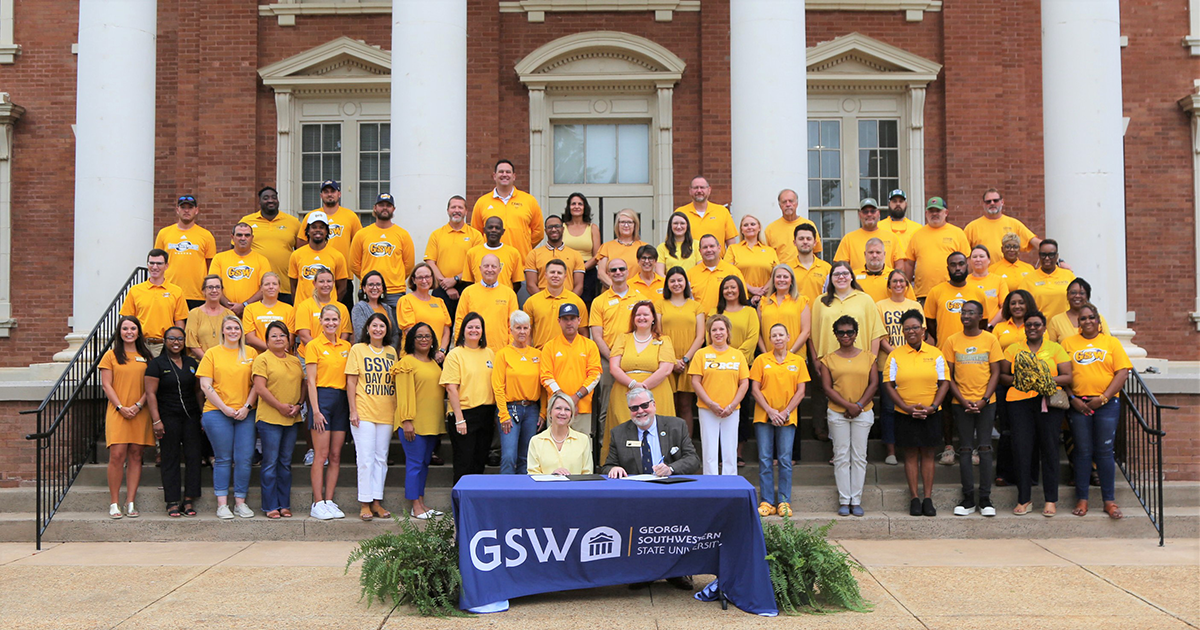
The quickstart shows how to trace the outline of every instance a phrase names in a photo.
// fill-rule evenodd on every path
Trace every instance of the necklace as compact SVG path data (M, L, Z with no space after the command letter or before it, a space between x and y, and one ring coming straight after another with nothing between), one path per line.
M368 346L375 355L379 355L383 353L385 349L382 347L378 350L375 349L373 345L369 344L368 345Z
M633 337L637 343L645 343L649 342L652 338L652 334L648 334L646 338L644 339L639 338L637 332L633 332Z
M560 445L564 444L567 438L566 436L561 440L555 439L553 434L551 431L550 436L551 438L554 443Z
M632 237L628 243L623 241L619 238L616 239L620 245L628 247L628 246L632 245L633 241Z

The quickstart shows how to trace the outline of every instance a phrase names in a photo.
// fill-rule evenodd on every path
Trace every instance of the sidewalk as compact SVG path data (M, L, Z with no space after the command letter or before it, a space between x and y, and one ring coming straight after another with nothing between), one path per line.
M874 612L766 619L694 600L687 594L660 583L642 592L610 587L516 599L510 612L472 618L442 620L424 619L377 604L369 608L358 601L357 569L343 576L344 561L354 545L340 542L116 543L69 543L54 545L35 555L32 544L0 543L0 628L322 628L443 628L548 629L605 628L697 630L733 626L741 628L987 628L1200 628L1200 540L1169 541L1161 550L1154 541L1118 539L845 541L840 544L868 569L859 579L865 595L875 606Z

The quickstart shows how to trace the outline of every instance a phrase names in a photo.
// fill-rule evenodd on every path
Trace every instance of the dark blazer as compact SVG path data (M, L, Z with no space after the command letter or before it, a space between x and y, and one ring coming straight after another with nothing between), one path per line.
M683 421L679 418L668 416L657 416L657 427L664 462L672 468L675 474L698 474L700 469L700 461ZM654 471L642 471L640 446L636 448L625 445L627 441L640 441L638 429L631 419L613 428L611 432L611 444L607 459L600 470L600 474L607 474L614 466L621 466L629 475L648 474Z

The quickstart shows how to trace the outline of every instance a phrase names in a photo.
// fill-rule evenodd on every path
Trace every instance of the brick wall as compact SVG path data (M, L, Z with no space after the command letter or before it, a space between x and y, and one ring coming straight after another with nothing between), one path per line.
M31 483L36 479L35 466L35 449L34 442L26 440L25 435L36 432L36 415L20 415L20 411L36 408L39 402L0 402L0 488L11 487Z
M1200 481L1200 396L1179 394L1157 395L1160 404L1174 406L1178 406L1180 410L1164 410L1162 418L1162 430L1167 434L1163 443L1164 471L1166 479L1170 481Z

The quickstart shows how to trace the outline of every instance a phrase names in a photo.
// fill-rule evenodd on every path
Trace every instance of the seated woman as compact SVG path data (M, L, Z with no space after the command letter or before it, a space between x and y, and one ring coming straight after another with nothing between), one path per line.
M549 398L548 407L549 429L534 436L529 444L527 469L529 474L589 474L593 472L591 439L585 434L571 429L570 424L575 415L575 408L570 396L557 392Z

